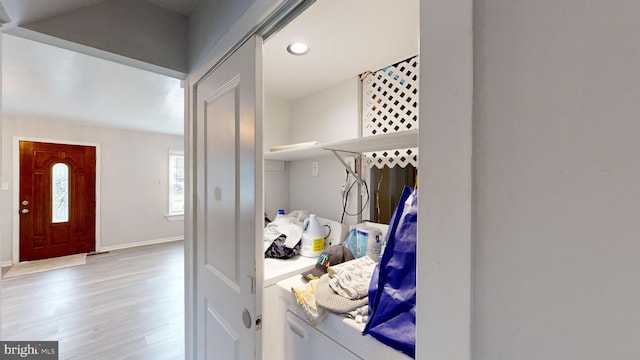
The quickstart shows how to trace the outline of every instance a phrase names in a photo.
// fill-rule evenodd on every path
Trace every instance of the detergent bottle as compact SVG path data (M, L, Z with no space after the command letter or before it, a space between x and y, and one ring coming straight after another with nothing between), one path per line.
M304 231L302 235L300 255L307 257L319 257L325 247L324 229L318 220L315 214L310 214L308 219L304 220Z

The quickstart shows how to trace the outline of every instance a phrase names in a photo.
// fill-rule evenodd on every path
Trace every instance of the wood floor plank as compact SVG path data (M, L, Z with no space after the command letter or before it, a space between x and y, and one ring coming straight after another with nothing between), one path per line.
M86 265L21 276L2 280L2 340L48 340L59 341L60 359L76 360L159 359L173 360L184 359L184 250L182 241L120 250L88 257Z

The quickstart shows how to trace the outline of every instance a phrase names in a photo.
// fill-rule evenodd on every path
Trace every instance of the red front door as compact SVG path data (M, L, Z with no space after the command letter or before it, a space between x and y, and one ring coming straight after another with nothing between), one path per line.
M93 251L95 250L96 174L96 148L90 146L68 145L20 141L20 261L36 260Z

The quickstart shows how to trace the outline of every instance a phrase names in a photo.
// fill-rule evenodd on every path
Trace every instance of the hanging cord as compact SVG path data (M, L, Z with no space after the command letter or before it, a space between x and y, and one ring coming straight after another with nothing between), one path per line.
M380 197L380 188L383 180L384 172L380 171L379 172L379 178L375 194L375 199L376 203L375 206L376 216L376 220L379 221L381 212L379 199Z
M367 198L361 209L355 213L352 213L346 212L347 215L353 216L357 216L363 213L369 203L370 197L367 181L363 181L363 185L364 185L367 196ZM350 190L357 182L358 181L353 181L355 182L350 186Z
M343 195L343 214L341 222L343 222L345 214L351 216L357 216L363 213L369 203L370 197L367 181L362 181L363 185L364 185L367 196L367 198L361 209L354 213L351 213L346 210L348 203L349 193L358 182L355 178L354 181L350 184L348 188Z
M347 183L349 178L349 172L345 170L346 174L345 183L344 181L345 186L345 190L342 195L342 204L343 206L341 220L341 221L339 222L344 223L344 219L346 212L346 204L345 200L346 186Z

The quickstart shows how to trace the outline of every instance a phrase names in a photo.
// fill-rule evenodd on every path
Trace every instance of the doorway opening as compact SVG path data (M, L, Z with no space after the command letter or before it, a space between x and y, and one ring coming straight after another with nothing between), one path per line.
M13 263L94 251L100 248L100 199L101 193L100 188L101 148L100 144L14 136L13 141L13 214L17 214L19 220L13 222L13 247L12 259ZM71 194L74 198L72 204L68 199L60 198L59 192L57 206L71 210L67 215L67 221L54 220L54 183L52 179L53 166L57 164L73 165L72 174L78 175L76 179L68 179L66 191L77 191L83 194ZM35 258L29 248L36 246L37 254L47 253L44 257ZM38 169L34 173L33 166L38 163ZM78 171L79 162L83 162L82 168ZM22 186L21 181L30 181ZM73 219L73 223L69 222L69 218ZM89 166L85 171L84 166Z
M125 268L117 265L127 260L131 265L142 264L134 258L146 259L145 249L155 249L154 243L175 242L170 264L162 262L157 275L179 274L180 279L156 286L176 294L174 301L182 307L184 293L183 274L183 226L179 216L169 213L169 155L171 150L182 151L184 139L174 131L183 128L184 103L179 80L97 58L10 35L2 34L3 60L3 135L6 140L3 153L5 178L2 186L4 245L4 267L34 258L24 258L25 251L20 250L20 217L41 214L53 228L56 246L90 222L94 222L92 246L84 247L83 252L99 251L100 255L87 258L87 265L101 259L112 264L102 268L105 276L72 276L93 269L89 265L3 280L3 290L8 290L14 283L31 280L58 279L59 288L38 284L39 291L67 289L58 299L53 291L41 300L54 302L41 307L34 307L29 319L15 319L16 326L25 328L32 318L41 326L30 325L34 335L22 338L35 338L35 331L51 330L54 320L37 316L76 310L71 299L82 291L79 287L113 281L113 267L122 271L119 277L126 278ZM84 196L80 203L87 204L92 197L95 209L91 220L72 226L75 216L69 196L80 183L74 176L79 174L74 167L76 155L64 150L51 150L51 156L38 176L43 179L40 188L47 190L46 194L29 198L20 194L20 141L94 148L95 184L82 183L84 187L93 188L95 193ZM97 289L99 301L91 302L98 313L107 303L113 309L125 308L137 299L121 293L116 285ZM28 286L18 286L3 298L3 327L10 326L12 305L31 304L23 296L35 294ZM154 119L149 127L132 128L140 117L140 107ZM115 314L108 326L130 329L128 321ZM164 133L160 130L175 113L179 113L180 123ZM170 316L181 319L170 324L174 328L182 326L182 311L174 311ZM146 302L162 304L151 296L154 292L145 291ZM138 254L115 259L122 249ZM176 111L166 110L165 104L180 104ZM66 338L71 332L61 333L49 339ZM45 204L39 213L31 206ZM145 283L144 275L131 275ZM107 125L105 118L120 120ZM88 314L80 314L78 319L86 321ZM6 339L15 328L3 334ZM49 310L36 314L40 308ZM57 184L51 177L60 178ZM90 346L92 339L83 343ZM183 334L180 329L173 334Z

